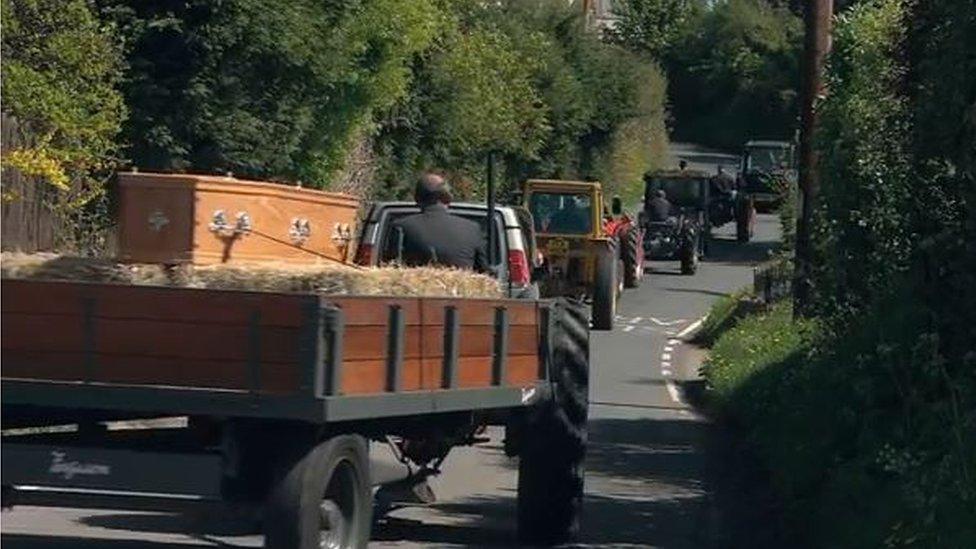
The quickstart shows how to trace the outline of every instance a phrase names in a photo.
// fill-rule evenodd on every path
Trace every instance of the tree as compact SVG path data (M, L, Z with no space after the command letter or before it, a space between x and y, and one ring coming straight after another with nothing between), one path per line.
M587 28L578 10L559 0L483 2L471 1L452 3L453 27L435 47L415 62L416 78L408 101L395 107L383 124L377 147L385 164L381 172L388 195L405 195L404 184L417 169L447 168L456 175L455 188L462 193L480 193L486 151L490 148L502 154L506 184L510 186L531 177L600 178L612 191L625 188L632 192L644 172L664 160L667 138L664 126L664 79L657 67L616 45L604 43L598 34Z
M38 177L64 192L73 191L70 202L75 209L102 191L102 176L117 164L117 136L126 111L121 95L116 89L123 66L121 53L110 32L93 14L84 0L4 0L2 9L3 45L2 83L3 109L14 116L25 131L25 140L4 154L5 167L15 168L25 175Z
M163 170L218 170L267 179L300 179L311 186L327 187L357 135L370 131L375 113L393 105L407 90L411 74L407 66L415 54L427 48L437 31L440 11L432 2L404 0L365 0L354 2L303 0L283 3L264 0L233 0L217 3L205 0L144 2L125 0L101 0L102 16L116 22L126 38L131 68L123 89L133 114L125 129L131 158L139 167Z
M671 84L669 92L676 121L676 137L724 147L738 147L750 137L792 139L797 112L796 106L802 29L801 20L785 7L774 7L761 0L725 0L714 4L688 21L681 35L665 53L664 62Z
M623 45L636 52L648 55L656 59L660 58L666 49L673 45L694 11L700 6L701 2L696 0L620 0L614 4L614 14L617 18L616 24L607 30L607 35L610 40Z

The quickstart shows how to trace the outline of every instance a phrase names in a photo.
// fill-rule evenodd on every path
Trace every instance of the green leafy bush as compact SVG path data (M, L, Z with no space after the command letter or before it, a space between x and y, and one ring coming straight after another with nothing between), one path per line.
M102 17L115 22L125 38L130 69L123 89L132 114L125 130L128 152L135 166L160 170L232 171L246 177L299 179L314 187L326 187L356 137L373 123L374 114L390 107L406 94L411 77L408 63L431 43L443 21L443 13L433 3L404 0L367 0L352 2L238 0L216 3L203 0L146 2L100 0Z
M788 9L763 0L723 0L693 11L681 28L681 33L664 51L663 60L670 82L669 92L675 116L674 138L721 147L738 149L749 139L791 139L796 126L799 62L803 32L801 20Z
M2 8L3 46L2 83L3 109L17 118L25 139L7 151L3 159L6 166L14 168L29 176L36 176L63 191L78 190L80 185L86 192L74 197L78 207L102 190L96 174L108 173L116 164L117 136L126 112L121 96L116 89L123 69L121 53L108 28L103 27L84 0L4 0Z
M614 5L614 14L617 19L617 23L606 31L609 39L655 58L659 58L678 38L688 20L696 11L695 2L687 0L618 0Z
M976 33L976 6L972 2L873 0L857 3L837 19L834 50L829 61L828 96L820 106L824 127L817 140L822 154L822 186L814 236L819 268L815 277L816 320L792 322L785 310L743 321L716 341L706 371L719 407L735 418L758 448L784 500L792 523L814 547L976 547L976 314L976 191L973 148L976 71L972 40Z
M908 147L909 128L906 99L901 92L905 69L897 55L905 41L907 12L899 1L862 3L838 17L827 82L831 94L821 107L821 130L817 137L823 154L821 164L821 196L813 241L818 251L818 270L815 280L817 302L823 313L830 315L856 312L888 289L886 282L906 268L911 252L911 188L915 184L909 177L910 161Z
M486 152L493 150L500 155L504 186L509 188L529 177L593 178L602 180L610 192L636 197L643 172L664 162L667 145L665 118L665 81L659 69L616 46L603 43L595 32L587 29L577 9L557 0L542 0L531 2L456 2L452 7L457 30L446 32L442 40L413 64L416 77L409 97L382 120L376 146L382 163L383 195L405 195L412 175L419 169L437 168L451 172L461 196L480 196L483 190Z
M24 209L40 217L35 224L40 227L55 227L53 245L81 254L97 254L103 251L110 223L106 184L119 163L119 132L127 111L118 88L124 67L121 49L111 27L101 23L85 0L4 0L2 6L2 94L6 125L3 161L3 170L14 169L24 175L25 185L41 185L33 195L41 198L41 207ZM25 198L9 187L3 190L2 200L16 201ZM31 247L39 242L15 240L13 245Z
M789 304L776 305L771 311L747 317L720 337L712 347L704 371L714 408L734 420L757 449L774 482L774 487L787 503L787 519L797 533L813 547L874 547L889 546L970 547L976 540L976 483L973 478L976 444L971 436L976 420L972 405L973 376L948 386L946 380L960 364L950 364L938 350L938 336L926 330L926 319L905 304L919 306L908 294L901 295L879 306L865 319L838 337L815 320L793 320Z

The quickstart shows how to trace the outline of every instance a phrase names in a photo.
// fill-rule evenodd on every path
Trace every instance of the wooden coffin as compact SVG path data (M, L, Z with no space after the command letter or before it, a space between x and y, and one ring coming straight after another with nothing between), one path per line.
M359 204L355 197L264 182L239 180L232 177L185 174L120 173L119 259L125 262L178 264L182 263L205 264L236 262L286 262L309 263L325 260L346 261Z

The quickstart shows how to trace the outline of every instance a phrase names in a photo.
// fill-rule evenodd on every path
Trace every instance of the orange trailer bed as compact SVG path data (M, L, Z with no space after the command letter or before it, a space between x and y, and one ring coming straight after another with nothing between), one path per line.
M531 403L545 382L549 302L438 298L348 297L41 281L5 280L2 284L2 396L5 404L156 413L267 417L323 422L521 406Z

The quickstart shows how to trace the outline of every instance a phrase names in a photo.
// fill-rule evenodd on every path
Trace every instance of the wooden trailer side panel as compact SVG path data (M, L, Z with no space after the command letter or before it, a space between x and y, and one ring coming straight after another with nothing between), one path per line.
M6 280L2 282L2 358L4 379L34 379L186 387L277 394L294 393L300 389L304 311L317 304L317 297L239 292L217 292L183 289Z
M486 388L494 386L529 386L539 379L539 305L533 301L422 298L410 299L355 297L351 298L332 298L327 301L342 310L344 319L343 356L336 395L360 395L399 391L435 390L454 388ZM455 363L453 375L446 374L445 347L450 314L456 324ZM504 338L504 358L499 361L494 350ZM398 371L392 371L398 353L403 361ZM403 337L392 335L400 329ZM400 348L393 344L402 340Z
M526 390L544 378L540 349L545 304L533 301L430 298L344 297L60 282L4 280L2 284L2 374L5 381L80 383L88 387L148 387L155 391L173 389L176 395L191 391L297 399L305 417L317 418L316 401L326 401L326 406L345 397L394 397L400 394L421 408L432 404L416 399L428 393L433 400L449 390ZM476 405L460 399L452 406Z

